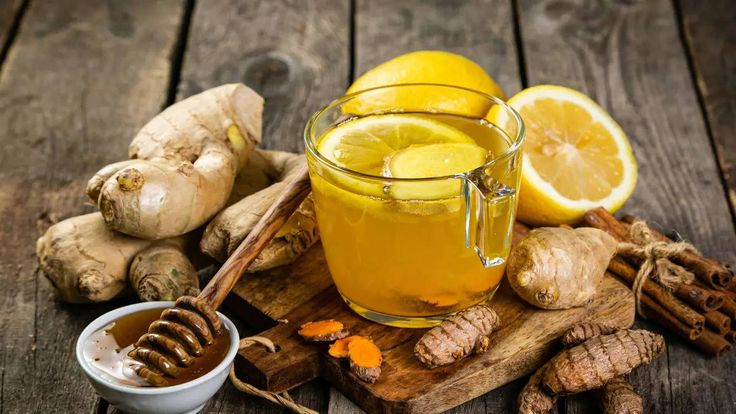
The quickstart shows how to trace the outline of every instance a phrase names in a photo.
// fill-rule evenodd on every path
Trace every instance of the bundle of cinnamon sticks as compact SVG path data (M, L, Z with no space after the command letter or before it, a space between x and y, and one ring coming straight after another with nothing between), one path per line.
M736 339L736 286L731 270L717 261L703 256L694 251L686 250L671 257L672 262L683 267L696 277L692 283L681 283L670 290L658 282L656 275L643 282L640 298L640 308L642 316L659 324L688 341L707 354L717 356L729 350ZM602 207L587 212L584 218L585 225L605 231L621 242L630 242L630 226L637 220L634 216L625 215L620 222ZM608 273L630 287L634 284L642 259L635 257L625 257L619 253L610 263ZM650 227L652 237L657 241L673 242L669 238Z

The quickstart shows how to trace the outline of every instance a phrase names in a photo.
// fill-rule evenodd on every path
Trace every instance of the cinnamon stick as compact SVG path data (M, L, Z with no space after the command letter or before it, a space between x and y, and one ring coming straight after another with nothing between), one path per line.
M705 323L705 317L691 308L687 305L665 290L665 288L650 280L645 280L642 291L655 300L682 322L691 327L702 329ZM631 288L635 280L637 272L634 268L622 259L618 257L614 257L609 264L609 271L617 275L626 282Z
M731 318L718 311L711 311L704 314L707 327L720 335L724 335L731 330Z
M722 336L706 328L698 338L694 340L694 344L700 349L709 355L717 357L731 348L731 343Z
M718 294L711 290L694 284L686 284L682 283L675 290L675 296L681 299L700 312L707 312L719 309L723 304L723 296Z
M673 256L673 261L693 272L698 278L710 286L724 288L730 286L733 280L733 273L727 268L718 262L704 257L692 251L685 251L677 255ZM660 241L673 242L668 237L657 231L650 228L652 235ZM621 218L624 223L631 224L639 219L634 216L630 215L625 215Z
M732 344L735 342L736 342L736 331L732 330L725 334L724 339L728 341L728 342Z
M641 306L648 319L665 327L672 332L685 339L690 340L694 340L700 336L704 328L697 328L686 325L671 313L660 305L646 293L642 293L641 298ZM607 272L608 275L626 284L624 280L611 272Z
M732 319L732 321L736 320L736 302L734 302L731 298L727 297L725 299L724 297L724 302L723 306L719 309L719 311L727 316Z

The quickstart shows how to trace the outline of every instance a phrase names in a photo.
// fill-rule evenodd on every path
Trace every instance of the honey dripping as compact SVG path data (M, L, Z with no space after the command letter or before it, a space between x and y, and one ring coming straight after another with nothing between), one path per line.
M128 352L133 349L133 345L147 330L150 324L160 318L162 309L149 309L124 316L90 335L85 344L84 355L87 362L99 372L106 380L123 385L146 387L151 385L134 373L130 366L137 363L127 356ZM213 342L202 356L194 359L192 365L183 369L182 374L177 378L169 378L170 385L182 384L200 377L211 371L225 358L230 346L230 339L228 331L225 329L215 337Z

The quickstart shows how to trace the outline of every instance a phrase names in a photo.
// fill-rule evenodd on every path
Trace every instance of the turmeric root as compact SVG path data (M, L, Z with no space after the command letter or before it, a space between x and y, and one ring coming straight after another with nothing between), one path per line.
M133 238L109 229L105 224L100 213L93 213L67 219L51 226L36 242L36 249L41 270L55 288L58 298L63 301L73 303L100 302L112 299L124 291L127 285L128 268L132 259L136 254L150 246L151 241Z
M587 340L597 336L611 334L621 329L598 323L582 323L574 326L564 333L562 337L562 343L565 348L570 348L581 344Z
M381 373L382 355L380 350L373 341L368 338L360 336L357 336L348 342L348 355L351 371L361 380L369 383L373 383L377 381Z
M186 256L179 241L170 240L165 242L157 242L137 254L133 259L129 272L131 284L139 297L145 301L168 300L175 300L182 296L197 296L199 292L199 282L196 270Z
M542 388L542 381L547 370L549 364L545 364L534 373L519 395L517 401L519 407L518 414L545 414L551 411L554 407L558 397L549 394Z
M258 94L241 84L227 84L205 91L174 104L149 121L134 138L129 148L130 160L112 164L100 170L88 183L87 194L98 206L107 225L112 229L144 239L160 239L184 234L200 226L216 214L225 204L231 192L237 172L244 166L249 155L261 138L261 120L263 100Z
M603 231L591 228L540 228L532 230L510 253L506 270L510 284L514 290L522 299L535 306L545 309L564 309L584 305L592 299L611 259L615 253L617 244L615 239Z
M331 319L304 323L298 332L299 335L306 340L312 342L327 342L348 337L349 332L341 322Z
M595 392L602 406L603 414L643 414L643 402L641 396L634 391L633 387L624 377L620 376L612 379L607 382L605 386Z
M331 344L328 350L329 355L335 358L347 358L349 351L348 346L350 342L359 336L353 335L340 339L336 340L333 344Z
M222 211L209 223L201 240L200 247L202 251L223 263L253 228L260 218L281 193L289 181L305 164L304 155L277 151L266 151L256 150L251 157L251 161L263 166L263 171L270 176L273 184L243 199ZM319 238L313 202L310 196L302 202L301 206L297 209L275 237L248 269L250 273L269 269L290 263L315 243Z
M665 348L663 337L648 331L624 329L613 334L597 336L580 345L562 351L549 362L542 382L545 391L551 395L569 395L601 387L613 378L627 374L640 365L646 364L661 354Z
M476 305L452 316L424 334L414 347L414 354L421 362L430 368L450 364L471 354L485 352L490 344L489 335L500 325L500 321L493 309L485 305Z

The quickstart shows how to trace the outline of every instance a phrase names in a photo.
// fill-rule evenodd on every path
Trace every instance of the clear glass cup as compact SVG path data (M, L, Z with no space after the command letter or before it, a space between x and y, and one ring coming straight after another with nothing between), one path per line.
M318 224L328 265L336 286L346 303L357 313L376 322L399 327L425 327L435 325L451 314L491 298L501 281L509 251L519 188L524 125L518 113L498 98L464 88L431 84L408 84L375 88L340 98L315 113L307 123L305 131L306 150ZM328 131L358 118L389 115L397 113L429 118L452 126L463 131L491 153L485 164L476 169L446 176L426 178L393 178L366 174L339 166L317 151L319 139ZM398 101L408 103L400 108L390 103ZM485 120L487 116L500 122L493 124Z

